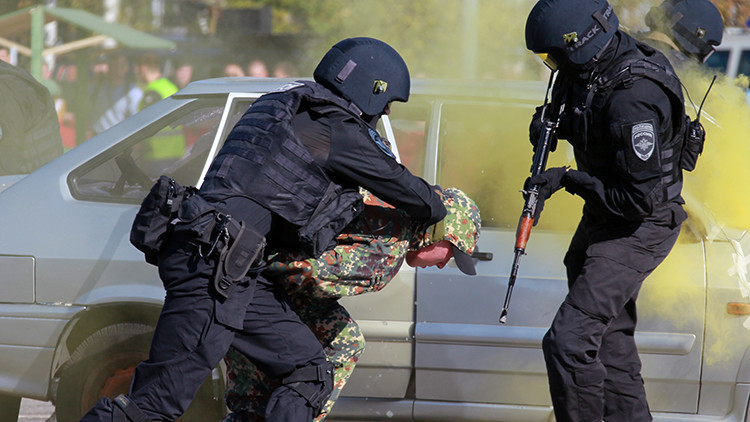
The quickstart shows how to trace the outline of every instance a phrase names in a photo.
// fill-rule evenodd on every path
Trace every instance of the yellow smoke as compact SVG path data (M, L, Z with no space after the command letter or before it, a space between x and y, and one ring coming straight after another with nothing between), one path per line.
M706 130L706 141L703 152L693 173L685 173L685 190L705 207L714 216L721 227L746 228L750 219L750 202L744 193L750 181L750 166L747 161L750 157L750 108L747 103L744 91L732 80L720 75L717 79L705 103L702 121ZM693 101L698 103L708 87L711 75L696 68L681 72L681 78L693 97Z
M684 173L684 190L691 219L685 224L678 244L667 259L644 284L639 305L644 318L674 321L678 330L700 332L705 304L704 287L703 249L697 240L707 237L709 242L723 237L727 231L747 228L750 221L750 201L744 192L750 180L750 142L746 139L750 129L750 111L742 84L746 85L746 81L731 80L719 74L705 102L701 119L706 131L704 150L694 171ZM705 363L714 364L728 360L734 354L731 335L727 335L727 316L724 312L725 303L709 303L706 324ZM677 70L697 109L710 84L713 73L696 65ZM728 256L724 257L713 256L708 265L731 265L730 249L726 248ZM732 286L733 281L708 280L709 284ZM709 277L731 277L721 271L713 270ZM696 112L692 105L688 105L688 114L695 118ZM737 326L742 322L738 319L730 323ZM738 287L736 299L742 301ZM721 245L707 246L717 248Z

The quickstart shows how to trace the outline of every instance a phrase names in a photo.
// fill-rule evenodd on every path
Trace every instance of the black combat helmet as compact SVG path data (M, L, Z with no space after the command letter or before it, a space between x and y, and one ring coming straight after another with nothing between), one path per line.
M528 49L538 54L552 56L556 64L545 61L554 71L554 66L569 63L575 67L582 67L598 55L607 45L618 29L619 21L610 4L605 0L540 0L533 8L528 17L525 30L526 44Z
M387 105L393 101L407 102L410 90L410 77L406 63L396 51L386 43L372 38L361 37L342 40L333 46L325 55L314 71L314 80L355 104L366 115L377 116L383 113Z
M646 16L645 20L650 29L667 34L674 42L681 52L687 55L692 56L703 62L714 52L714 47L720 44L722 39L724 26L722 16L714 4L707 0L666 0L661 4L650 9Z

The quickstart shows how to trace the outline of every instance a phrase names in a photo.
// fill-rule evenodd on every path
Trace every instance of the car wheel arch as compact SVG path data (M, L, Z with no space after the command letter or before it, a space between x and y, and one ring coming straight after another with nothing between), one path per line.
M102 304L87 307L72 318L66 325L58 341L52 363L51 371L50 390L53 399L56 395L56 381L60 374L61 369L70 361L71 356L79 345L87 338L96 332L108 326L120 323L130 323L148 325L154 328L162 306L150 303L126 302Z

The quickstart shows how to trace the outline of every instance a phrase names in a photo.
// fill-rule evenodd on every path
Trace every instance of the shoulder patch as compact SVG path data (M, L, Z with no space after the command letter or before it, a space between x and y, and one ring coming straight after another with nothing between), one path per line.
M631 142L633 150L636 156L646 162L652 155L655 149L656 139L653 123L649 122L641 123L634 124L631 128Z
M371 138L375 143L385 154L394 159L396 159L395 155L390 148L390 143L385 139L380 136L374 129L368 128L368 131Z

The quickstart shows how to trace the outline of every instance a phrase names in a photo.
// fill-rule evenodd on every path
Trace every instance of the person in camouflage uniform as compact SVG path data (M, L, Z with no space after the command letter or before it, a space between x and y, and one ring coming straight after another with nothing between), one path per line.
M315 259L307 259L304 254L287 251L277 254L271 261L264 275L284 285L301 320L307 324L324 347L328 360L334 364L334 389L322 412L314 421L324 421L351 374L365 346L365 339L356 322L338 301L341 297L379 291L384 288L397 273L409 251L413 254L443 240L450 242L456 254L469 256L474 250L481 226L479 211L474 201L458 189L448 188L443 191L443 201L449 213L442 221L424 230L414 226L408 214L391 206L365 191L365 211L337 237L338 246ZM255 422L264 420L265 405L279 380L271 379L239 352L230 348L225 358L227 369L226 404L231 413L223 420L231 422Z

